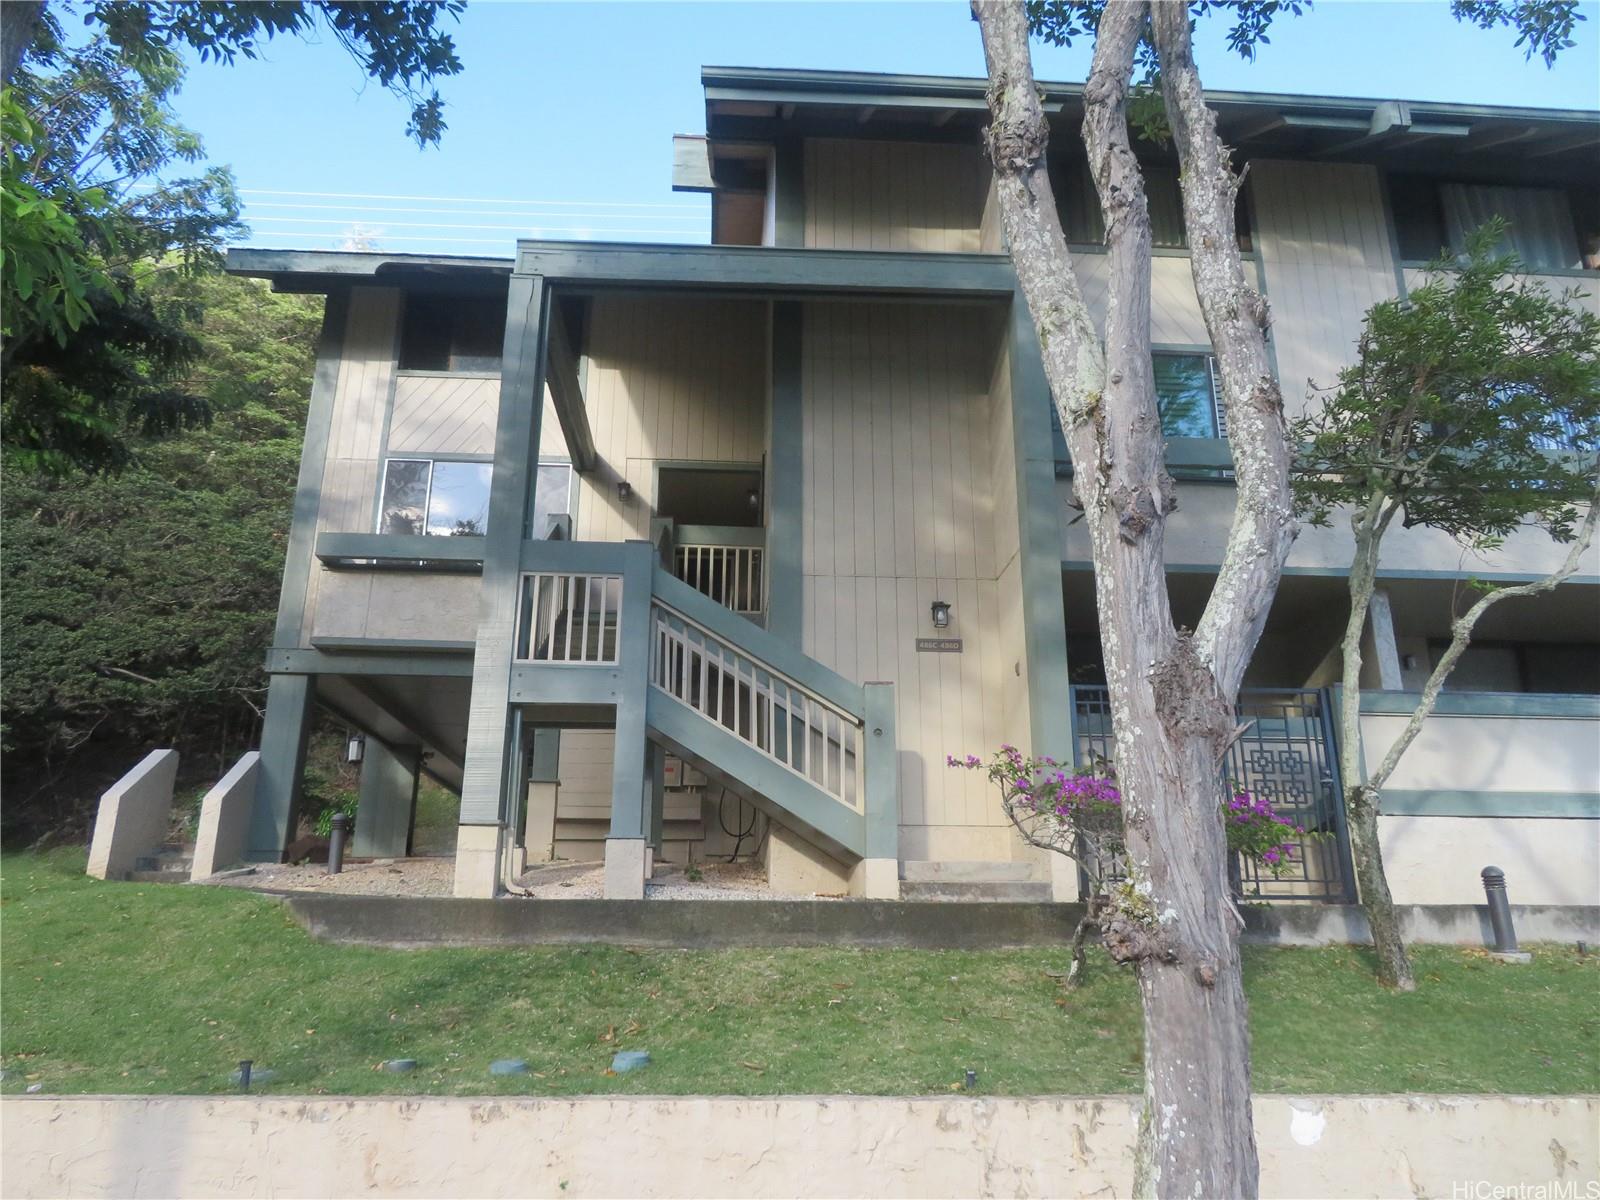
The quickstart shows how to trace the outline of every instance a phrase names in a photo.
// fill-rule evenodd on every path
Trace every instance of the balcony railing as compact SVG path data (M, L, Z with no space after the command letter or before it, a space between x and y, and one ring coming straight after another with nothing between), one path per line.
M621 575L541 572L529 572L522 576L516 660L544 664L609 665L618 662L618 635L622 596Z

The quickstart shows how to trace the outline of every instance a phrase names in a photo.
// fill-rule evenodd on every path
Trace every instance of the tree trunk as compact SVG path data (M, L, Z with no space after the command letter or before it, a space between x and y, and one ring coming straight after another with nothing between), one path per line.
M0 0L0 85L9 86L25 54L34 42L43 10L43 0Z
M1378 821L1379 810L1378 793L1364 784L1346 788L1347 821L1361 902L1372 934L1379 982L1401 991L1415 991L1416 983L1382 862Z
M1074 485L1091 541L1101 633L1125 822L1129 879L1101 923L1111 955L1137 969L1144 1019L1145 1096L1133 1188L1139 1195L1253 1197L1258 1173L1251 1115L1248 1026L1237 942L1240 920L1228 896L1219 759L1233 731L1232 704L1293 537L1281 401L1264 352L1265 305L1247 285L1232 232L1235 184L1187 55L1187 7L1173 4L1181 19L1165 45L1177 77L1168 100L1179 144L1197 287L1218 354L1230 426L1241 423L1235 450L1238 510L1212 602L1195 635L1174 628L1163 554L1165 520L1176 505L1175 486L1167 472L1150 355L1150 228L1141 173L1131 147L1125 111L1134 55L1151 10L1144 0L1112 0L1101 17L1085 100L1084 138L1107 229L1109 296L1102 350L1073 272L1046 172L1047 128L1032 74L1024 7L1013 0L974 0L990 74L988 143L1008 245L1039 337L1044 363L1074 464ZM1217 245L1220 213L1225 210L1226 245Z
M1360 718L1362 641L1373 594L1381 538L1394 511L1380 491L1351 519L1355 550L1348 580L1350 607L1341 647L1343 688L1341 698L1339 753L1348 828L1360 902L1366 914L1374 945L1378 979L1381 985L1408 992L1416 990L1415 978L1395 911L1383 864L1379 836L1379 791L1369 786L1364 776Z

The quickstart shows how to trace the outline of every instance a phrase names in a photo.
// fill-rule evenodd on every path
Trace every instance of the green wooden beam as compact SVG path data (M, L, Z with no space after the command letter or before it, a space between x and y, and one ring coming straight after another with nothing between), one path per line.
M598 456L586 408L585 398L580 376L578 347L573 344L559 303L553 303L549 310L547 382L574 469L581 473L592 471L598 464Z
M364 560L381 563L412 562L431 560L462 564L481 564L483 557L483 539L475 537L448 537L433 535L412 535L333 532L324 531L316 535L315 556L332 567L349 560Z
M244 859L255 862L281 862L292 832L292 822L299 805L303 768L315 698L315 681L308 675L275 675L270 679L261 742L260 774L252 807Z
M452 655L470 657L474 651L475 643L466 641L406 639L389 639L315 636L311 640L313 649L337 653L401 655Z
M510 747L509 691L519 605L518 587L522 549L529 521L543 407L545 352L549 299L547 282L536 275L514 275L509 290L488 524L484 541L484 568L469 715L469 728L460 813L461 824L498 825L501 819Z
M818 250L736 246L649 245L619 243L518 242L518 273L539 275L566 284L633 284L658 287L711 288L756 292L801 293L842 293L855 292L1009 298L1016 281L1007 255Z
M276 645L294 645L300 642L325 470L345 334L349 319L350 299L348 289L330 295L326 304L313 381L285 560L274 639Z
M404 653L372 653L364 651L332 651L291 647L275 647L268 651L266 670L273 675L315 675L319 674L428 676L439 677L469 677L473 671L473 654L434 650L421 652L410 650Z
M767 629L798 650L802 642L804 465L803 458L803 333L804 305L791 301L776 301L771 307L771 392L767 563L768 571Z

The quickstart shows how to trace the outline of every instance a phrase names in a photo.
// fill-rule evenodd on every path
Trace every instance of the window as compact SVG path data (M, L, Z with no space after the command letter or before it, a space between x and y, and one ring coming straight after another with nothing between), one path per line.
M500 371L506 314L505 297L424 293L411 293L406 296L399 365L402 370L479 373Z
M1218 399L1219 390L1214 356L1203 354L1158 353L1153 355L1155 385L1163 432L1167 437L1206 438L1226 437L1226 431Z
M436 536L482 536L486 530L492 472L491 463L391 457L385 465L383 496L380 508L379 532L385 534L424 534ZM540 463L536 480L533 528L535 537L547 537L551 517L571 513L571 467L567 462Z
M1444 182L1417 176L1392 175L1389 186L1401 256L1405 261L1430 261L1443 253L1462 253L1469 235L1496 215L1506 221L1508 228L1500 250L1518 255L1530 270L1579 268L1585 264L1580 248L1572 196L1565 189Z
M570 464L562 463L541 463L537 469L532 534L535 539L548 537L552 517L571 514L571 494L572 472Z
M386 463L378 532L392 535L483 536L487 523L492 466L488 463L394 458Z

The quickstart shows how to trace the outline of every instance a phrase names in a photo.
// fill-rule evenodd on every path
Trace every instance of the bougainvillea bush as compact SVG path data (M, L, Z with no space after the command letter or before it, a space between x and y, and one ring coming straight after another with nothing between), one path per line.
M1102 761L1087 769L1070 769L1049 756L1026 757L1014 746L1004 745L986 761L975 755L946 758L950 768L984 771L999 791L1003 810L1029 843L1062 853L1078 861L1098 884L1101 874L1122 851L1122 798L1111 763ZM1296 861L1305 831L1277 812L1270 801L1233 784L1220 806L1230 850L1256 863L1264 871L1278 877Z

